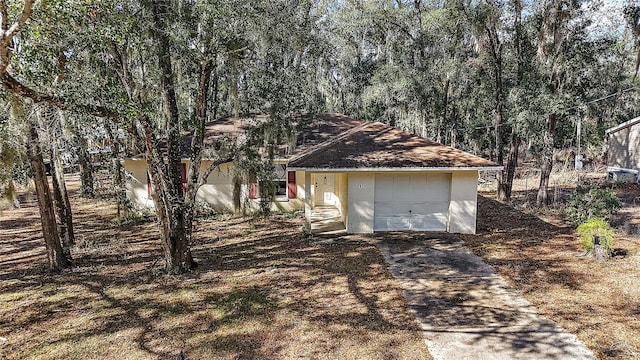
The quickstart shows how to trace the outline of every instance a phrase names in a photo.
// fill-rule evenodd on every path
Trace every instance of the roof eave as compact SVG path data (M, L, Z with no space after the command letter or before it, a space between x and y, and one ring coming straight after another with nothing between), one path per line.
M399 172L438 171L500 171L504 169L504 166L480 166L458 167L376 167L354 168L329 168L307 167L294 167L288 167L288 171L298 171L321 172Z
M618 125L605 130L605 134L609 134L623 129L634 125L638 123L640 123L640 117L637 117L632 119Z

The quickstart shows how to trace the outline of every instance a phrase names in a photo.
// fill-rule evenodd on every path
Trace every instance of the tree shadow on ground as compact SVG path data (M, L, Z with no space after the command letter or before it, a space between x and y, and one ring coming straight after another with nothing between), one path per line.
M308 239L294 232L293 234L264 236L236 243L228 244L197 252L202 260L202 275L212 271L248 271L253 275L269 273L274 281L270 285L285 293L291 289L312 288L336 281L336 286L348 288L351 303L350 312L340 312L330 314L336 299L330 293L320 294L306 294L287 301L287 310L309 314L317 313L311 319L328 323L340 323L367 331L382 331L393 329L415 331L417 327L405 318L396 319L382 314L380 297L392 289L389 283L379 289L363 288L361 284L369 282L375 283L383 271L383 259L376 247L364 241L335 242L326 244L316 241L317 237ZM400 300L397 293L395 300Z
M153 223L118 226L110 221L113 213L92 213L86 201L76 219L79 243L73 250L75 268L58 273L48 273L45 269L44 245L31 237L9 238L0 233L0 241L16 245L6 252L17 258L16 262L0 261L1 290L2 299L6 300L0 309L0 336L11 335L11 340L0 349L0 355L9 354L9 358L41 353L56 357L81 358L83 352L107 358L133 355L155 358L172 358L182 349L188 357L207 358L220 357L252 359L286 357L294 349L309 357L344 357L344 345L375 349L376 357L399 358L407 348L416 350L415 358L428 358L428 353L417 336L419 330L406 309L401 295L384 270L383 260L375 247L361 241L343 245L321 245L299 232L301 221L297 219L282 223L266 219L232 218L221 221L206 220L199 223L193 253L200 267L192 273L176 276L163 275L160 243ZM34 217L25 227L39 226Z
M507 268L513 274L512 278L523 284L532 284L537 282L537 278L544 277L547 283L560 285L575 290L580 289L585 279L585 274L574 271L561 259L568 254L579 255L581 251L575 239L574 230L569 227L558 226L547 222L534 215L525 213L510 206L483 196L478 196L477 235L459 235L472 251L485 259L491 266ZM502 256L485 257L490 253L494 254L496 249L504 249Z

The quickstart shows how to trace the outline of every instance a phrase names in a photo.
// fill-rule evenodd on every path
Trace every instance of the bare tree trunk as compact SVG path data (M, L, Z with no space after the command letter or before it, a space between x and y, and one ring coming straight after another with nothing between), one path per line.
M117 217L119 221L122 217L121 211L128 211L127 203L122 165L119 158L120 154L120 143L117 136L117 132L112 129L111 124L105 123L105 127L108 135L111 141L111 149L112 163L113 179L114 183L113 186L117 203Z
M553 164L553 156L555 144L555 139L557 119L556 114L548 114L544 138L544 146L542 151L540 180L537 198L537 206L548 206L551 200L548 193L548 186Z
M498 20L492 20L494 21L485 23L485 31L490 44L490 52L493 62L493 66L495 86L494 130L495 142L495 157L497 165L504 165L504 159L503 122L503 117L504 99L502 73L503 69L502 46L499 36ZM504 192L505 184L505 169L497 172L496 176L498 185L497 184L498 200L505 198ZM491 3L492 6L496 7L496 4Z
M562 72L564 67L558 63L562 60L563 44L567 31L567 25L570 21L574 11L580 7L579 2L569 2L557 0L545 2L542 10L543 19L538 38L538 57L548 77L548 89L551 96L561 96L564 77ZM549 178L552 170L556 131L558 118L556 113L551 113L547 117L542 155L540 181L537 198L537 206L547 206L550 202L548 191Z
M514 176L518 161L518 153L521 140L518 134L516 124L512 124L511 128L510 147L508 159L504 170L501 176L502 178L498 185L498 201L509 202L511 198ZM522 41L523 31L521 22L522 8L522 4L520 0L513 0L514 12L514 19L515 37L514 39L517 63L517 76L516 85L521 86L524 75L524 65L522 45Z
M231 73L229 95L229 100L231 101L232 109L232 114L235 119L239 117L240 110L238 76L238 56L236 53L232 53L230 56Z
M69 200L67 196L66 186L64 182L64 178L61 167L60 162L55 159L56 155L54 149L49 153L51 154L52 174L53 197L57 216L58 232L62 242L63 252L68 259L71 259L70 247L75 243L71 209Z
M502 82L500 74L496 77L499 78L496 82L497 88L495 113L494 114L495 147L496 159L496 163L499 165L503 165L504 161L504 147L502 126L503 120L503 115L502 117L503 109ZM495 70L497 71L502 71L501 66ZM500 176L500 180L502 177L502 172L499 172Z
M60 153L58 146L59 141L55 132L50 135L51 149L50 153L52 169L52 175L54 195L58 217L60 233L59 234L62 240L63 245L66 255L68 252L68 248L75 243L72 212L65 181L64 175L64 171Z
M93 177L93 165L91 161L90 156L88 152L88 148L86 139L81 135L75 135L78 140L78 144L80 148L78 152L78 159L80 166L81 192L82 196L86 198L95 198L95 193Z
M29 132L29 138L27 142L27 152L34 176L43 233L49 266L50 270L60 270L71 266L70 261L65 257L59 236L56 222L53 203L49 186L45 172L44 162L39 142L39 138L35 124L31 121Z
M508 202L511 200L511 196L513 185L513 181L517 165L520 142L521 141L517 133L515 126L512 126L509 154L505 168L503 181L499 184L498 191L498 201Z
M160 69L161 93L164 117L166 121L167 161L166 172L161 171L165 164L159 164L163 159L151 153L154 147L148 133L147 140L147 158L159 171L150 169L156 190L154 198L156 202L156 211L160 224L167 272L177 273L189 270L195 265L192 258L185 220L185 202L182 189L180 125L174 84L170 50L170 41L167 31L169 27L164 18L168 13L170 6L163 0L156 0L151 3L154 19L154 25L152 29L152 35L157 43L158 63Z
M185 230L189 243L192 239L193 219L195 215L195 205L197 192L199 188L206 179L199 179L200 170L202 162L202 148L207 117L208 103L207 99L209 91L212 74L216 66L216 54L212 53L207 48L201 64L196 101L196 114L197 126L194 132L191 144L191 149L190 166L188 174L185 197Z
M442 118L439 122L437 127L436 142L441 143L442 141L442 136L443 128L446 124L448 120L447 121L448 112L447 112L449 105L449 95L450 81L447 74L447 79L445 83L444 89L443 100L443 113Z

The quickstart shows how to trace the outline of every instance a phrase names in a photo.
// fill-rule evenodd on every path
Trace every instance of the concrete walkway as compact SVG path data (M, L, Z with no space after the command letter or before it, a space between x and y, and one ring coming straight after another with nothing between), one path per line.
M374 240L383 253L393 275L401 283L410 308L423 330L428 348L435 359L595 359L591 351L572 334L567 332L554 323L537 315L532 305L521 297L500 277L493 272L492 268L464 247L462 241L453 236L444 234L428 240L413 240L406 234L395 236L391 233L387 236L376 236Z
M339 210L334 206L317 206L312 210L311 219L311 230L313 234L336 235L341 235L346 234L345 224L342 221Z

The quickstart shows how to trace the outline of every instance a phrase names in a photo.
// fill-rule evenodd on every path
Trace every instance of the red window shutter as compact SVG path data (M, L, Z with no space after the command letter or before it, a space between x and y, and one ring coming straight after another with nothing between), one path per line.
M184 193L186 191L187 183L187 172L186 165L185 163L181 163L181 173L182 189Z
M295 171L289 171L287 175L288 198L291 199L296 198L297 189L296 182L296 175Z
M257 199L258 197L258 184L256 183L249 183L248 188L248 195L249 199Z

